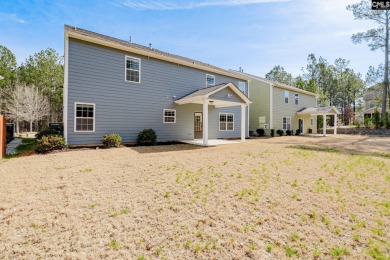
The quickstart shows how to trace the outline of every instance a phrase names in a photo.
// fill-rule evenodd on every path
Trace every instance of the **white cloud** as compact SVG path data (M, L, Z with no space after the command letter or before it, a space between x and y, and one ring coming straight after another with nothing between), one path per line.
M25 23L27 22L22 19L18 18L16 14L0 13L0 21L10 21L24 24Z
M123 5L130 8L142 10L169 10L190 9L206 7L219 6L237 6L242 5L257 4L277 2L288 2L292 0L211 0L189 1L182 1L178 2L176 1L146 0L124 0L120 3Z

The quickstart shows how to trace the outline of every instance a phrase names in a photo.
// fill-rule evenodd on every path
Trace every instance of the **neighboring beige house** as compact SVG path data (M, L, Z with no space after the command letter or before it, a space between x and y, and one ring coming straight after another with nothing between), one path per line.
M317 133L317 115L328 115L339 112L332 107L317 109L317 94L283 84L260 77L244 73L239 73L248 77L249 83L249 90L248 97L253 102L250 106L249 111L249 129L250 133L256 134L256 129L262 128L265 129L272 129L292 130L295 132L298 128L302 134Z

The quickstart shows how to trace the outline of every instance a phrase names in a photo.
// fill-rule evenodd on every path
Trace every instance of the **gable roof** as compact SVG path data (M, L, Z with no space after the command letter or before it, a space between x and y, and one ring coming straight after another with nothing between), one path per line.
M297 114L310 114L314 115L316 114L320 115L325 113L326 114L341 114L339 110L334 106L327 106L323 107L313 107L303 108L297 111Z
M230 89L242 99L243 103L249 104L252 103L247 96L240 91L234 84L230 83L223 83L218 85L197 90L183 97L176 100L175 103L180 104L184 104L192 102L192 101L196 103L203 100L207 98L213 94L218 92L225 88L229 87Z
M145 56L150 57L190 67L231 77L243 80L247 80L247 78L224 69L202 62L181 56L162 51L152 48L126 41L115 38L90 31L72 26L64 25L65 36L101 45L134 53Z
M293 91L296 92L313 96L317 96L317 94L315 93L300 89L296 87L290 86L276 81L270 80L265 78L250 74L236 71L234 70L229 70L232 72L238 74L247 76L249 79L253 79L261 81L272 84L275 87L281 88L287 90Z

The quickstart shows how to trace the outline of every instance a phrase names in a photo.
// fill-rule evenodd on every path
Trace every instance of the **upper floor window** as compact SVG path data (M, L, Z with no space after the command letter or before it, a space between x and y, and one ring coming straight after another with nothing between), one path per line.
M176 123L176 110L170 109L164 109L164 123Z
M215 84L215 76L213 75L206 74L206 85L207 87L212 86L216 85Z
M94 132L95 118L95 104L83 103L75 103L75 124L74 131L77 132Z
M131 56L126 56L126 81L134 82L136 83L140 83L141 64L141 60L139 58L129 57Z
M295 94L294 99L295 97L295 105L299 105L299 94Z
M238 83L238 87L245 95L246 93L246 83L242 81L239 81Z
M289 103L289 91L285 91L284 96L285 103Z

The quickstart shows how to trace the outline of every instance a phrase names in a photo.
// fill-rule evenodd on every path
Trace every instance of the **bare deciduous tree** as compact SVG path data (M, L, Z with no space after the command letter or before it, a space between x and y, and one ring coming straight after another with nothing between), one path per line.
M19 135L20 130L19 127L19 123L22 121L26 121L30 123L30 130L32 133L32 126L34 121L37 121L43 118L49 114L49 101L38 92L38 88L34 86L29 86L17 85L13 88L8 88L3 90L4 95L6 104L6 111L9 118L15 121L16 125L16 131Z
M30 132L34 131L32 130L33 122L36 121L40 120L49 115L50 111L50 107L48 99L40 94L39 95L38 88L34 86L30 86L32 87L24 87L24 108L22 112L22 118L26 121L30 123Z

